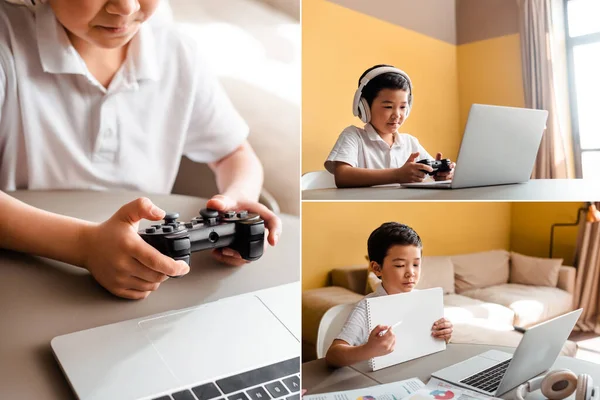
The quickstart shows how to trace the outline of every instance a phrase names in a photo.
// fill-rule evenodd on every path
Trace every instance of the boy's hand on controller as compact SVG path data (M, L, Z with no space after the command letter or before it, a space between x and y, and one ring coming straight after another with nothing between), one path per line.
M450 169L450 171L444 172L439 172L433 175L434 180L438 181L451 180L452 180L454 174L454 170L456 165L454 162L451 162ZM442 154L441 152L438 152L436 156L436 160L441 160L443 159Z
M267 237L267 242L272 246L276 245L281 234L282 227L282 223L279 217L265 206L255 201L247 201L241 200L237 201L227 196L221 195L216 195L207 202L206 207L212 209L222 212L233 210L237 211L246 210L249 212L259 214L265 224L265 234ZM235 250L228 248L215 249L211 252L218 261L235 266L240 266L250 262L242 259L240 254Z
M385 355L390 353L394 351L395 346L396 336L390 328L390 326L382 325L377 325L371 332L368 339L366 346L369 350L371 357L376 357ZM387 330L387 331L383 336L379 336L380 333Z
M102 286L112 293L118 296L131 299L140 299L145 298L170 276L183 275L189 273L189 266L183 261L176 261L162 254L144 241L138 233L139 220L145 219L156 221L162 220L166 212L155 206L148 198L139 198L120 208L113 216L103 223L91 225L82 234L86 257L83 265Z
M432 172L433 170L430 166L422 164L416 163L415 161L420 154L417 152L411 154L406 162L402 167L398 168L397 183L407 183L422 182L428 174L424 171Z
M441 318L433 324L432 329L432 337L442 339L448 343L451 337L453 330L453 326L451 322L445 318Z

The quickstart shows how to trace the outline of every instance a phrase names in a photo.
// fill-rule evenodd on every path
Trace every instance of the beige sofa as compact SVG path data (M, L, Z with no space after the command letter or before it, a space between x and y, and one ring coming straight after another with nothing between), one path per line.
M575 268L561 265L562 260L541 259L528 257L502 250L495 250L486 252L452 256L424 256L421 266L421 278L416 289L443 287L445 316L455 324L452 342L516 346L522 337L512 326L526 327L572 310L575 275ZM316 358L315 346L319 322L326 311L337 304L354 303L370 292L379 279L373 274L368 272L366 264L361 266L334 269L330 273L330 286L304 291L302 304L303 360L307 361ZM575 355L576 345L569 341L563 350L564 355ZM547 286L521 283L537 282Z

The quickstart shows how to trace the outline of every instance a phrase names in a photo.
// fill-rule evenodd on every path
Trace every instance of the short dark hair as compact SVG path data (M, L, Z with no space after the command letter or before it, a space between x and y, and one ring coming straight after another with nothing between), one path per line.
M377 263L383 266L383 261L388 251L392 246L397 245L407 246L412 245L422 249L422 243L421 239L414 229L406 225L395 222L386 222L372 232L369 237L367 243L369 260Z
M406 78L400 74L391 72L388 72L377 76L369 81L362 91L362 96L367 102L370 108L373 101L382 89L397 89L407 91L409 95L408 99L409 99L408 103L411 104L410 100L412 96L409 84ZM366 70L359 79L358 85L360 86L360 82L367 73L379 67L393 67L392 65L380 64L381 65L376 65Z

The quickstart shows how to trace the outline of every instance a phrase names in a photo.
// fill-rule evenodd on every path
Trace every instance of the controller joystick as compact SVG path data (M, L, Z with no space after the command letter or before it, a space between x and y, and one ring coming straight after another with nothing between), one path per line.
M451 170L451 163L452 163L450 159L434 160L426 159L422 159L424 160L417 161L417 163L430 166L434 170L431 172L424 170L420 170L430 175L434 175L439 172L447 172Z
M265 234L264 222L258 214L245 211L228 211L220 213L215 209L200 209L200 216L193 219L189 222L183 223L177 221L179 213L167 213L164 218L164 224L160 225L154 224L151 228L143 229L138 232L142 239L164 254L176 260L183 260L190 265L190 253L194 252L216 248L228 247L239 252L243 259L251 261L259 259L263 254Z

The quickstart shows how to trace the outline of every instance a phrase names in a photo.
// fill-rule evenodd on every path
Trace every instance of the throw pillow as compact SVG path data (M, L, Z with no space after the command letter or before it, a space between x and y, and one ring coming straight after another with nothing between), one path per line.
M529 285L556 287L558 282L560 268L564 259L556 259L532 257L513 252L511 252L510 282L513 283Z

